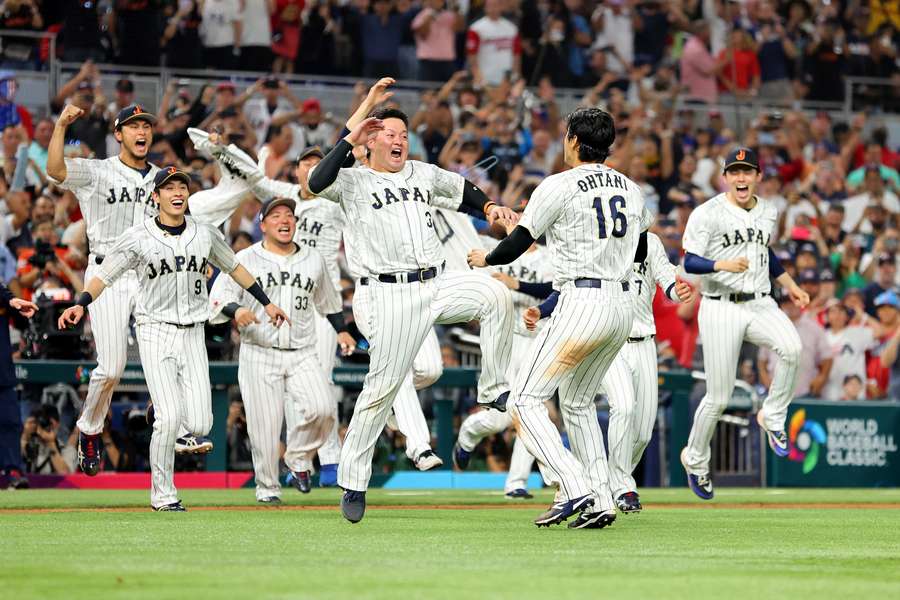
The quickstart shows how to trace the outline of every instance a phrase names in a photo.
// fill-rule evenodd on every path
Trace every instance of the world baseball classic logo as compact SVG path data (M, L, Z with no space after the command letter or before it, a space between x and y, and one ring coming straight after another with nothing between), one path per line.
M818 463L821 447L826 443L827 437L825 430L821 424L815 421L806 419L806 409L799 409L792 416L789 429L789 460L802 463L802 472L806 474L812 471Z

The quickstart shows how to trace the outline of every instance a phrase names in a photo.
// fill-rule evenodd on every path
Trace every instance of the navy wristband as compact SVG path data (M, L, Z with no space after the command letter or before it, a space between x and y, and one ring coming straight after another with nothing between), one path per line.
M257 281L255 282L251 287L247 288L248 293L249 293L264 307L268 306L271 302L270 300Z

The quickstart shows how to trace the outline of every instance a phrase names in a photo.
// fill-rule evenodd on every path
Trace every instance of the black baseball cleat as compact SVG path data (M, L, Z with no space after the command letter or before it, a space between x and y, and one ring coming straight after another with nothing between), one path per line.
M8 471L0 471L0 478L6 478L6 489L16 490L17 489L28 489L30 484L26 476L17 469L12 469Z
M604 528L612 524L616 518L616 514L615 510L611 510L592 512L582 512L573 522L569 523L567 527L571 529L599 529Z
M365 499L365 492L349 490L345 490L341 502L341 510L343 517L352 523L357 523L362 520L365 513L366 502Z
M555 502L549 509L534 520L535 525L539 527L545 526L556 525L566 520L571 516L593 505L594 501L592 496L589 494L584 496L570 500L565 501Z
M494 401L487 403L480 403L479 406L489 409L494 409L500 412L507 412L507 403L510 392L508 391L499 395Z
M100 456L101 440L99 434L91 435L80 433L77 453L79 466L84 473L89 476L96 476L100 470L101 454Z
M619 496L616 500L616 504L619 511L626 514L631 513L637 513L642 510L642 506L640 502L639 496L636 492L630 491L632 492L627 492Z
M533 495L523 488L518 488L505 493L505 497L512 499L532 499Z
M298 491L305 494L310 493L311 489L311 480L309 471L292 471L292 483Z
M454 465L460 470L465 470L468 468L471 457L471 453L463 449L458 442L454 446L452 456Z
M154 512L186 512L185 507L181 504L180 500L176 501L176 502L158 507L152 507Z
M258 503L266 505L273 506L281 505L282 503L281 499L276 496L272 496L268 497L265 497L257 500Z

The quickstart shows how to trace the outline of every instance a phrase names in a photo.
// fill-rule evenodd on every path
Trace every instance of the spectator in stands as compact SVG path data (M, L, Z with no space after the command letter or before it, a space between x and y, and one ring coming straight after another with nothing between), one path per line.
M736 97L754 97L758 94L761 83L761 71L759 61L755 52L752 39L747 31L736 29L730 35L728 47L717 56L720 91Z
M276 8L276 0L244 0L241 4L241 51L239 69L250 71L265 72L271 70L273 62L271 46L272 42L271 17L274 13Z
M178 1L177 5L171 4L164 9L167 20L162 36L162 44L166 52L166 65L171 68L198 69L204 67L203 44L201 38L200 31L203 18L200 9L200 3L196 0Z
M872 399L879 399L887 396L891 383L891 368L883 365L880 357L885 350L891 339L900 327L900 298L895 290L891 289L879 295L874 302L877 313L877 325L874 329L877 336L878 346L872 350L867 360L867 376L870 383L867 396Z
M229 411L226 423L226 430L228 449L228 460L227 469L232 470L247 470L252 469L252 457L244 407L241 400L233 400L229 406Z
M599 4L592 15L592 27L596 34L593 46L595 50L599 49L606 50L606 60L609 70L620 79L626 79L634 61L634 35L632 10L626 0L608 0L607 2Z
M161 30L161 14L158 0L113 0L112 5L112 12L110 20L110 31L117 51L117 63L134 66L158 66L160 56L159 45Z
M67 441L57 438L60 431L60 417L58 411L54 405L45 404L34 411L25 421L21 437L21 452L28 472L38 474L67 474L73 471L72 467L65 461L61 449L65 447Z
M715 104L718 98L717 75L721 67L709 51L710 29L708 21L701 21L694 24L693 35L686 41L680 61L681 82L686 88L686 99L708 103Z
M337 70L336 62L337 54L337 38L344 33L335 11L327 0L311 0L304 11L300 48L295 62L298 72L318 74L334 74Z
M883 157L885 148L883 143L873 139L866 145L863 157L863 165L851 171L847 176L846 184L851 190L855 190L862 185L866 176L866 172L867 168L875 168L883 180L894 190L900 191L900 175L897 170L888 165L883 161Z
M102 45L103 36L101 30L101 17L99 13L99 3L92 0L77 0L62 3L64 8L61 35L59 39L63 48L62 59L67 62L83 63L87 61L98 63L106 62L106 52Z
M5 0L0 7L0 29L18 31L23 33L38 32L42 30L44 25L40 10L34 0ZM12 34L0 38L0 52L2 56L0 60L0 68L27 70L36 70L38 62L37 50L38 46L38 40L32 37L17 36Z
M810 396L819 397L829 377L832 366L832 350L826 333L818 321L797 307L787 294L779 294L779 307L791 319L801 339L803 351L801 354L797 380L794 390L794 397ZM770 388L775 369L780 359L769 347L761 347L756 361L760 382L766 389Z
M373 0L372 5L373 9L371 13L363 15L361 20L362 36L363 74L368 77L393 76L400 77L399 64L399 50L404 33L410 30L410 25L414 16L415 11L410 9L402 13L393 11L394 6L392 0Z
M634 66L649 65L654 71L663 58L671 25L682 27L688 24L683 14L674 2L667 2L663 0L641 0L634 10L633 16L635 59Z
M900 200L897 195L886 189L884 181L881 176L877 164L866 168L865 176L862 193L856 195L846 199L844 203L845 215L842 227L845 231L852 232L858 231L862 233L868 234L873 232L873 220L880 219L882 223L886 215L882 210L892 215L900 214Z
M837 300L831 300L827 310L828 341L833 359L833 364L826 384L822 392L822 397L828 400L844 400L845 382L848 377L855 376L863 383L866 379L866 352L874 348L876 343L872 330L867 327L849 324L854 313L847 305ZM854 399L865 399L865 387L861 385Z
M806 96L809 100L839 102L843 100L844 96L843 72L845 58L848 54L843 33L836 19L829 19L816 26L815 33L813 40L806 49L806 71L804 75L804 82L809 90Z
M326 152L334 145L336 136L339 132L334 123L326 119L322 112L321 102L315 98L307 98L301 106L299 134L301 138L298 142L296 139L292 148L296 156L300 149L311 146L318 146Z
M455 35L465 29L465 17L459 10L456 4L450 5L444 0L425 0L424 7L415 17L411 23L411 28L415 35L418 69L417 78L424 81L438 81L442 82L450 80L456 70L455 60L456 56Z
M24 476L25 468L21 443L23 432L20 408L16 388L18 384L12 359L13 349L10 342L11 325L23 330L27 325L27 319L33 315L36 308L33 304L14 297L12 292L4 286L0 286L0 314L4 315L3 325L0 329L0 479L5 486L12 489L28 487L28 479Z
M271 21L272 33L272 51L275 57L273 67L274 73L292 73L300 45L301 17L304 5L304 0L276 0L276 4Z
M60 88L50 107L59 112L65 104L71 103L86 112L66 130L66 144L77 141L85 145L96 158L107 158L105 138L110 128L97 66L89 62L84 64L77 74Z
M226 71L234 70L238 67L240 59L240 46L242 31L241 13L239 0L205 0L202 6L200 33L204 48L204 64L209 68Z
M38 121L35 127L35 131L34 138L29 147L28 155L29 159L39 170L42 175L46 178L46 166L49 142L52 132L54 124L52 120L44 118Z
M293 133L290 127L274 125L269 127L268 138L263 148L268 148L269 154L264 166L264 170L266 177L273 179L280 179L283 172L290 167L290 160L289 151L292 145L293 139Z
M469 68L476 84L495 86L500 84L505 78L521 76L521 43L517 26L502 16L503 6L501 0L485 0L483 17L472 23L468 30L466 44Z
M759 90L760 98L771 101L785 101L792 97L793 91L790 79L790 64L798 55L798 51L791 39L786 34L781 17L777 14L772 0L764 0L758 4L756 23L758 28L756 32L757 52L761 74L761 84Z
M68 299L74 298L83 288L83 278L69 263L69 250L59 244L59 239L52 221L44 220L35 224L33 230L34 246L19 247L17 277L22 289L23 298L30 300L38 296L43 289L68 289ZM54 297L59 295L54 291Z

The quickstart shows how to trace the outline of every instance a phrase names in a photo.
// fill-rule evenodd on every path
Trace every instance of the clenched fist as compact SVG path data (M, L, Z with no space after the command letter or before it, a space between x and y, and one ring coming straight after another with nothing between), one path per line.
M66 128L83 115L84 111L76 106L69 104L67 104L61 113L57 121L56 126Z

